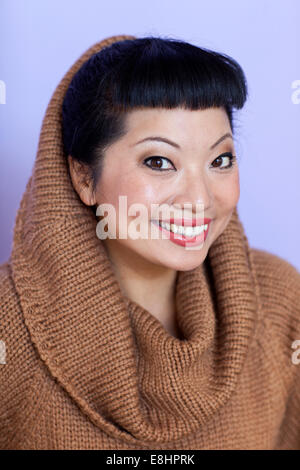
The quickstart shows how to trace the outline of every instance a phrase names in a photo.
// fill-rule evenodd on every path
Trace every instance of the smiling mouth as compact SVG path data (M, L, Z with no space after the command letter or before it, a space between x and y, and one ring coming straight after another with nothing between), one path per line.
M158 221L159 226L166 230L167 230L175 234L183 235L185 237L190 237L192 238L208 230L208 224L197 225L193 226L186 226L174 224L174 223L170 224L166 222L160 221Z
M171 241L179 244L184 246L188 243L198 244L205 241L209 229L210 223L212 219L206 218L191 219L177 218L171 218L167 221L159 220L152 220L153 223L159 227L159 229L166 233L168 233Z

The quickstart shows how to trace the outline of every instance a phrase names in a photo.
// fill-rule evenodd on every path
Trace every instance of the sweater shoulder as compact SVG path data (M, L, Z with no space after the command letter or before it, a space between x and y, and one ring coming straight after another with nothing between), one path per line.
M295 266L279 256L269 252L255 248L251 248L251 254L259 289L261 302L264 313L264 317L268 318L277 332L289 341L296 339L300 339L300 274Z
M11 271L11 266L8 261L0 265L0 365L0 449L6 449L13 441L16 429L16 416L20 418L18 422L22 423L22 410L29 410L24 405L24 398L31 384L37 369L36 353L23 317L22 309L19 300L15 287Z
M275 296L281 294L286 294L290 299L294 299L300 300L299 294L300 280L300 273L294 265L279 256L261 249L253 248L249 251L251 251L252 258L256 273L257 279L263 294L271 293Z
M6 262L0 265L0 303L1 307L0 312L0 340L4 337L8 337L12 338L14 333L16 333L16 341L20 332L20 327L21 329L23 324L22 317L22 312L17 293L15 289L13 279L11 273L11 266L9 262ZM23 329L26 328L24 324Z
M0 374L4 374L8 376L13 369L14 374L17 367L22 367L25 371L27 363L30 368L30 359L36 356L30 334L25 323L23 313L18 294L15 287L10 262L0 264L0 339L5 345L5 362L5 367L0 368Z
M290 280L294 278L296 282L300 283L300 274L296 267L292 264L283 258L275 254L261 249L255 248L250 249L255 266L261 269L258 275L260 274L277 278L281 278L284 273L288 274Z
M263 315L268 319L267 324L268 328L265 332L267 337L272 339L272 343L267 344L268 349L272 352L273 363L279 368L281 377L285 385L285 412L279 430L275 450L300 450L300 431L299 420L295 419L300 414L300 351L299 347L300 333L300 274L294 265L278 256L259 249L251 249L252 257L260 292ZM281 353L279 358L278 351Z

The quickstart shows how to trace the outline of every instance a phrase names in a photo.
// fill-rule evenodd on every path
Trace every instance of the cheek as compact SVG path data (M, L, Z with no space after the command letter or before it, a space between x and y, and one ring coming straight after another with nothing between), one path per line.
M147 180L140 178L131 178L126 181L120 184L120 188L121 194L126 195L127 197L128 206L135 203L143 204L148 207L153 203L157 202L158 195L158 191L154 182L150 182Z
M214 198L217 205L221 209L229 211L237 205L240 195L240 191L239 174L237 171L233 174L229 176L231 177L225 178L214 185Z
M97 199L97 204L106 203L113 204L116 209L118 209L119 201L119 196L127 196L127 207L129 208L131 204L139 203L142 204L149 208L152 203L157 203L160 193L158 183L155 179L143 177L139 174L138 176L134 171L125 170L117 172L112 171L103 173L101 179L98 184Z

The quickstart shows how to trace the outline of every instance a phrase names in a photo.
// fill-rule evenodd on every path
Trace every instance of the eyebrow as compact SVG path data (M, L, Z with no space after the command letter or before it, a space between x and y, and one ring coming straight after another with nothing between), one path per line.
M181 148L178 144L166 138L159 136L150 136L139 141L135 144L133 145L137 145L143 142L148 141L153 141L164 142L170 145L179 149ZM212 150L224 140L229 137L230 138L233 140L232 134L230 133L226 133L211 146L209 150Z

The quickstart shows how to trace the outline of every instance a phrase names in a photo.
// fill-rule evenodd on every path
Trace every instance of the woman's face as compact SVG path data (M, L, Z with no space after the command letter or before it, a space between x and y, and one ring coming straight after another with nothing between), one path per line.
M238 166L235 158L230 159L230 155L236 155L229 122L226 112L223 108L212 108L192 111L181 108L171 109L143 108L129 113L127 119L128 133L106 150L103 162L103 168L97 186L94 202L98 206L108 202L116 209L116 238L103 240L108 251L115 250L126 259L133 259L182 271L194 269L204 261L211 245L224 230L238 201L240 192ZM140 203L146 210L143 214L147 224L148 239L132 239L127 233L125 238L118 238L120 225L119 220L120 210L126 219L127 227L140 213L129 215L128 210L133 203ZM194 220L199 233L206 224L204 219L211 219L201 234L195 232L196 242L189 243L191 232L180 233L174 238L174 231L183 232L182 226ZM157 224L159 220L168 223L173 216L176 220L175 227L166 225L162 231ZM119 196L126 196L127 208L122 210L119 206ZM157 208L162 206L170 208L170 212L160 214ZM168 139L170 143L153 139L143 140L151 137Z

